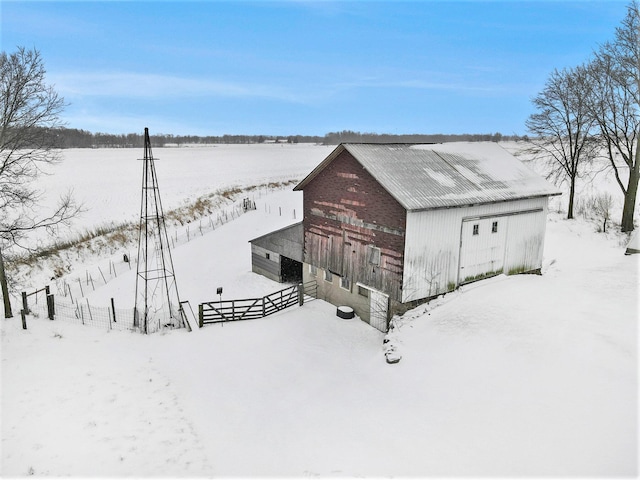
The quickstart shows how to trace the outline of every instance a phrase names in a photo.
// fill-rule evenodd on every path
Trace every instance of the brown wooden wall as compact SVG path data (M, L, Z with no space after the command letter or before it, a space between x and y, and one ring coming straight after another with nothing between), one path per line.
M345 150L304 187L304 234L305 262L329 270L338 275L349 278L353 284L360 282L389 294L393 300L401 300L402 274L406 224L406 210L346 151ZM374 265L369 262L370 246L380 247L380 266Z

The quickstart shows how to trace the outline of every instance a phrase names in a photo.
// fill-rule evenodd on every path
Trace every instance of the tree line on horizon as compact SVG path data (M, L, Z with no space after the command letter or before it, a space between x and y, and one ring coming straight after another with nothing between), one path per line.
M458 141L490 141L494 142L526 140L528 138L515 135L504 136L500 133L472 134L390 134L364 133L347 130L337 132L330 132L322 136L306 135L273 136L269 135L234 135L208 136L161 134L151 135L152 146L157 147L192 145L222 144L303 143L312 143L326 145L337 145L341 143L439 143ZM58 128L55 132L59 148L142 148L144 144L144 137L142 133L117 134L94 133L80 129Z

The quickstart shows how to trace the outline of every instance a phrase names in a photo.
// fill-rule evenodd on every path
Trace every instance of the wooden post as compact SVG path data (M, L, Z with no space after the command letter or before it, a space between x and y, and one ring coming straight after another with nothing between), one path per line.
M304 285L301 283L300 282L297 286L298 300L299 306L303 306L304 302Z
M22 327L25 331L27 328L26 319L26 315L25 310L21 310Z
M50 320L54 320L55 311L54 296L53 294L47 294L46 299L47 303L48 317Z
M113 318L113 322L116 323L117 323L115 309L114 298L111 298L111 306Z
M29 313L28 302L27 292L22 292L22 299L23 307L23 311L27 314Z

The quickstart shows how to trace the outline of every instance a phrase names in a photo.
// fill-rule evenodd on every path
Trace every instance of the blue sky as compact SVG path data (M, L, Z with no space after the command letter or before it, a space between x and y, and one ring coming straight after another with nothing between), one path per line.
M572 67L584 62L598 45L612 38L626 11L627 1L416 1L286 2L206 1L137 1L107 2L85 1L1 1L1 49L9 54L19 46L41 50L49 80L69 104L63 116L69 127L108 133L142 132L146 126L153 133L208 135L236 134L317 135L343 130L382 133L481 133L526 134L525 119L532 113L531 98L539 92L553 69Z

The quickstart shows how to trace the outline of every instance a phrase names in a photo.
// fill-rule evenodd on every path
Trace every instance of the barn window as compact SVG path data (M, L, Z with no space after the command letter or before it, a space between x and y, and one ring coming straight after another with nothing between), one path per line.
M341 277L340 282L341 289L342 288L350 291L351 289L351 283L349 279L345 277Z
M358 285L358 294L364 297L369 297L369 290L362 286Z
M381 253L380 248L375 247L373 246L369 246L368 256L369 262L370 264L375 265L380 265L380 261Z
M309 265L309 271L312 276L317 276L317 267L314 265Z
M474 224L473 226L473 230L472 234L474 235L478 235L479 233L479 224Z
M270 257L270 253L266 253L266 259L268 259L269 261Z
M492 233L497 233L498 231L498 222L496 221L495 220L492 224Z
M325 270L324 275L324 277L325 281L330 282L332 282L333 278L333 277L332 273L328 270Z

